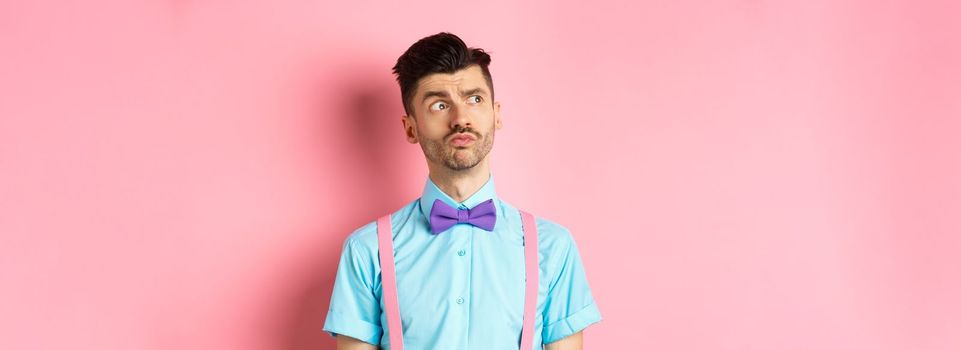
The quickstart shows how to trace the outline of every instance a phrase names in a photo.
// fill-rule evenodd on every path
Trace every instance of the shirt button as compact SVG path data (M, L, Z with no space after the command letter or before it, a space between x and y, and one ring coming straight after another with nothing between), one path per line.
M463 298L458 298L457 300L456 298L456 303L459 304L463 304L464 300Z
M462 249L457 252L457 254L460 256L464 256L466 253L466 251Z

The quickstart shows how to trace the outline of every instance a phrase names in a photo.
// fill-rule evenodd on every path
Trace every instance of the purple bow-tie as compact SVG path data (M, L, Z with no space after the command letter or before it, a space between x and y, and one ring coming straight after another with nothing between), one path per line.
M430 214L430 224L432 233L437 234L443 232L452 226L458 223L467 223L479 227L488 231L492 231L496 221L496 210L492 199L485 201L470 209L457 209L450 206L439 199L435 199Z

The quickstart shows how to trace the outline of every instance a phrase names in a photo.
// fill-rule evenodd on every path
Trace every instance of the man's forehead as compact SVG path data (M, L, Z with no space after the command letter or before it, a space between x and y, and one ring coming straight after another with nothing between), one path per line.
M487 92L486 80L479 66L474 65L467 68L456 71L452 73L434 73L421 78L418 85L418 93L420 94L424 92L430 90L454 88L454 89L477 88L481 88Z

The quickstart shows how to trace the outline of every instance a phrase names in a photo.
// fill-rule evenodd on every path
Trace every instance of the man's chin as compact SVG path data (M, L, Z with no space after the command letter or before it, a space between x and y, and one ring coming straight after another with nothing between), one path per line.
M458 162L454 160L451 160L444 163L446 167L452 170L458 171L471 169L477 166L481 162L477 161L472 161Z

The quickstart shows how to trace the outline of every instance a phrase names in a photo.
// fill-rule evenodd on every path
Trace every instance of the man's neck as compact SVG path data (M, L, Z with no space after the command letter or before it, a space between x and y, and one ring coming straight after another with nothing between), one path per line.
M442 166L436 167L431 167L429 177L437 186L441 190L457 202L462 202L478 191L490 179L490 171L486 159L473 168L459 171L453 170Z

